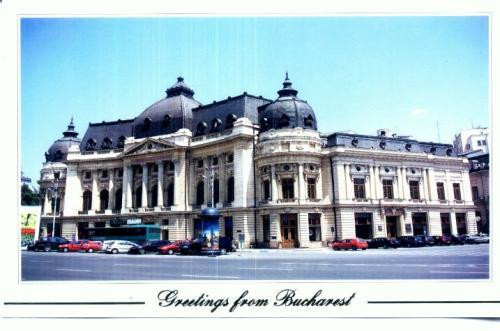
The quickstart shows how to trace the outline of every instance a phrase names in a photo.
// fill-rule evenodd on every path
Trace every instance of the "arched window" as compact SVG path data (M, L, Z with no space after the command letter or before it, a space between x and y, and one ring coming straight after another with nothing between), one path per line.
M167 197L166 206L170 207L171 206L174 204L174 183L170 183L167 187Z
M151 190L151 198L152 199L148 200L148 207L153 208L151 207L157 206L158 202L158 186L156 185L154 185Z
M234 123L237 119L237 116L234 114L230 114L226 116L226 120L225 129L233 128L234 124Z
M55 214L59 213L60 209L60 199L59 197L57 198L52 198L51 201L51 209L53 213L55 208Z
M263 117L260 121L261 130L264 130L262 131L269 129L269 121L267 117Z
M117 147L119 148L123 148L124 146L125 141L126 137L125 136L121 136L118 138Z
M151 118L148 117L144 119L143 128L144 131L149 130L151 128L151 124L152 122Z
M229 202L233 202L234 200L234 177L230 177L227 182L227 201Z
M92 206L92 192L88 190L85 190L83 194L83 205L82 209L83 211L87 211L91 210Z
M204 183L203 181L199 181L196 187L196 205L202 205L204 202Z
M112 147L112 140L110 138L106 137L107 138L104 138L101 145L101 149L107 150L105 149L111 149Z
M165 128L169 126L171 122L171 118L170 115L167 114L163 117L162 126L163 127Z
M135 191L135 203L134 208L136 208L141 207L142 203L142 187L138 187Z
M307 127L313 127L314 125L314 120L311 114L308 115L308 116L304 118L304 126Z
M206 127L207 129L207 124L204 122L199 122L196 128L196 132L195 135L197 136L204 135L205 133Z
M279 129L280 128L288 127L289 125L289 118L286 114L282 114L282 115L279 120L278 125Z
M219 201L219 179L214 179L213 185L214 185L213 189L214 199L213 197L214 204L217 204ZM211 206L214 207L216 206Z
M115 210L121 210L122 206L122 190L121 188L117 190L115 194L115 205L114 203Z
M216 118L217 119L212 120L210 132L212 133L215 132L219 132L221 129L222 125L222 121L220 119Z
M104 210L108 209L109 192L105 189L103 189L100 193L100 211L104 211Z
M95 150L96 142L93 138L89 138L86 143L86 145L85 149L88 151L90 151Z

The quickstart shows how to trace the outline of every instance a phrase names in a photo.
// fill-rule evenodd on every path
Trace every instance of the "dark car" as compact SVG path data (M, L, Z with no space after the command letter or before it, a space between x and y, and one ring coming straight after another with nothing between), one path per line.
M420 238L426 247L427 246L433 246L435 245L435 241L433 237L431 236L421 235L417 235L416 237Z
M35 244L29 249L31 250L38 251L42 250L43 251L48 252L52 250L58 250L60 245L70 243L67 239L59 237L44 237L39 240L35 242Z
M450 235L449 237L452 245L464 245L464 239L463 239L459 237L454 235Z
M448 246L451 245L451 239L449 236L443 235L445 236L433 236L434 241L435 245L441 246L446 245Z
M402 247L421 247L425 245L423 241L418 237L414 236L402 236L398 238L398 240Z
M152 241L147 241L144 245L131 247L129 251L127 252L130 254L139 254L154 253L158 253L159 248L166 245L171 244L171 242L167 240L156 240Z
M380 238L375 238L371 239L368 243L368 248L381 248L379 247L388 248L396 248L400 247L400 243L397 239L393 238L387 238L384 237Z
M227 252L231 252L235 250L235 247L230 239L226 237L219 237L219 249L212 249L206 245L206 239L200 238L191 241L187 241L183 242L180 246L180 253L183 255L202 255L200 254L215 255L226 254Z
M468 235L462 235L458 236L460 240L461 240L466 244L479 244L479 243L476 239L476 237Z

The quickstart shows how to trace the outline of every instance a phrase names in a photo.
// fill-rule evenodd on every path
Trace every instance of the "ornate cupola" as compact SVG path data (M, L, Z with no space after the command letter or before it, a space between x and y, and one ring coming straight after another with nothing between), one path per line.
M67 130L63 132L63 137L57 140L53 143L49 149L45 154L46 162L58 162L66 160L68 151L71 145L78 145L81 143L81 139L78 138L78 132L75 131L75 127L73 123L73 119L72 117L70 123L67 127Z

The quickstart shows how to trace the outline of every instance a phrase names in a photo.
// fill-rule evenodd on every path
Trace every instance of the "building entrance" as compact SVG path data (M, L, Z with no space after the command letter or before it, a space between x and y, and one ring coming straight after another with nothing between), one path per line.
M429 234L428 230L427 221L427 214L425 213L413 213L412 215L413 235L427 235Z
M399 216L386 216L386 220L387 236L389 238L396 238L398 235L398 226Z
M372 213L355 213L355 228L356 236L357 238L368 239L372 239L373 237Z
M445 235L451 235L451 229L450 218L450 214L445 213L441 213L440 217L441 219L442 234Z
M282 245L283 248L291 248L298 247L297 232L297 214L281 214L281 223Z

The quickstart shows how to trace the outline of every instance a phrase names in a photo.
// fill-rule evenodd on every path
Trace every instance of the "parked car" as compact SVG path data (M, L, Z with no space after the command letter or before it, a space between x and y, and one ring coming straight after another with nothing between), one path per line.
M383 237L379 238L374 238L369 241L368 242L368 248L381 248L379 247L388 248L396 248L400 247L400 243L397 239L393 238L388 238Z
M42 250L43 251L48 252L52 250L58 250L59 246L59 245L68 243L69 242L67 239L59 237L43 237L36 241L34 245L29 249L31 250L38 251Z
M172 255L172 254L180 252L180 246L184 243L186 243L186 241L175 241L163 246L162 246L158 249L158 253L163 255L164 254Z
M130 254L139 254L154 253L158 253L159 248L166 245L171 244L171 242L170 241L162 240L155 240L151 241L147 241L144 245L131 247L129 251L127 252Z
M422 242L423 242L425 246L433 246L435 245L435 241L433 237L432 236L422 235L417 235L416 237L420 238Z
M98 241L95 241L87 240L82 242L81 250L86 252L91 253L96 252L102 249L102 242Z
M451 245L451 239L449 236L443 235L445 236L432 236L434 240L435 245L441 246L446 245L448 246Z
M473 244L488 243L489 241L489 237L485 236L477 235L462 235L461 234L460 239L464 241L465 244Z
M106 243L105 253L109 253L113 254L122 253L128 253L129 250L134 247L140 246L132 242L124 240L113 240L115 241L110 241Z
M216 255L225 254L228 252L235 251L236 247L229 238L223 237L219 237L219 245L218 249L212 249L206 246L206 239L200 238L191 241L187 241L183 242L180 246L180 253L184 255L197 255L201 254Z
M483 233L479 233L479 234L475 236L477 241L480 243L488 243L490 242L489 237L488 235Z
M78 240L79 241L73 241L63 244L59 245L58 250L64 252L71 252L80 251L81 249L82 241Z
M402 236L398 238L398 239L402 247L421 247L425 245L423 241L419 237L413 236Z
M454 235L450 235L449 237L452 245L464 245L465 242L464 239L463 239L459 237Z
M346 239L334 242L332 246L333 250L339 250L343 249L346 250L350 249L355 250L359 249L366 250L368 247L368 243L366 240L357 238L352 238L354 239Z

